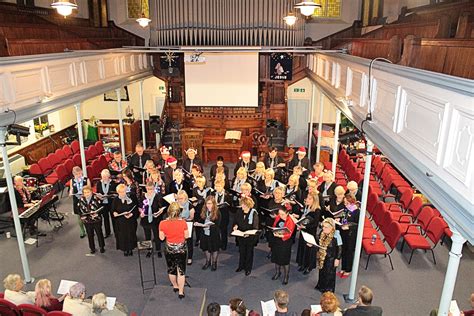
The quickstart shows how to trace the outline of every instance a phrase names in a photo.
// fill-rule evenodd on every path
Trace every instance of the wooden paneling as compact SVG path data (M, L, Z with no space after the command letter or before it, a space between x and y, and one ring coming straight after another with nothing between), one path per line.
M198 151L197 156L199 157L203 157L203 150L202 150L204 130L203 128L183 128L180 130L181 136L181 140L182 156L185 157L186 155L185 151L189 148L192 147Z
M63 140L68 136L66 136L67 130L75 130L75 124L53 134L49 135L51 136L44 137L30 145L16 151L12 152L9 156L15 154L19 154L25 157L25 160L28 165L35 163L40 159L47 156L49 153L53 153L57 148L62 148L65 143Z
M433 38L445 38L449 37L450 29L451 26L449 21L445 18L441 18L441 19L433 21L423 22L401 23L397 23L388 25L384 25L383 27L366 34L362 37L366 38L389 39L396 35L401 36L399 37L404 38L409 35L413 35L418 37Z
M400 60L402 51L402 45L403 41L397 34L388 40L382 39L369 39L365 38L345 39L339 39L345 42L342 44L335 47L338 48L343 48L347 49L350 54L356 56L371 59L379 57L383 57L388 59L397 64Z

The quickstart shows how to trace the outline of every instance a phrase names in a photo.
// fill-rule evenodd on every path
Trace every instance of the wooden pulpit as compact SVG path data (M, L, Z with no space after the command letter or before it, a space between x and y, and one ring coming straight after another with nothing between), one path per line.
M183 128L180 130L181 134L181 141L182 153L183 157L187 157L185 151L190 147L194 147L198 152L197 157L203 160L203 155L202 146L203 142L204 128Z

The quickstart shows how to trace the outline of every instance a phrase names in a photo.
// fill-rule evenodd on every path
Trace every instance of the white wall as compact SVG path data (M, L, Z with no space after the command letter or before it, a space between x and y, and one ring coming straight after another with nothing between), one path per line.
M92 115L99 119L118 119L117 102L109 101L104 101L104 95L100 95L82 102L82 114L84 119L89 119ZM161 115L161 113L156 113L155 102L155 98L160 97L164 98L167 92L164 90L165 84L163 81L155 77L145 79L143 88L144 94L144 104L145 118L148 118L148 113ZM128 86L129 97L130 101L122 101L123 116L125 119L125 111L128 105L133 109L135 119L140 119L139 83L137 82ZM164 88L160 91L160 86Z
M287 96L288 94L288 100L308 100L311 105L312 86L311 82L308 78L304 78L288 87ZM324 100L323 123L334 124L335 122L335 106L328 98L324 97L323 100ZM313 111L313 122L319 122L319 95L320 94L316 93L315 104ZM304 92L301 90L304 89ZM309 123L309 117L308 120Z
M401 8L405 6L408 8L412 8L420 6L429 5L431 1L427 0L384 0L383 7L383 16L388 17L390 18L390 22L397 18L400 13Z
M341 19L316 19L311 22L305 24L305 37L311 37L313 41L317 40L332 34L349 27L352 25L354 20L360 20L361 0L342 0L342 6Z
M108 19L114 21L116 25L132 33L145 39L145 43L148 43L149 38L150 34L150 27L143 28L139 26L135 19L129 19L127 12L127 0L108 0Z

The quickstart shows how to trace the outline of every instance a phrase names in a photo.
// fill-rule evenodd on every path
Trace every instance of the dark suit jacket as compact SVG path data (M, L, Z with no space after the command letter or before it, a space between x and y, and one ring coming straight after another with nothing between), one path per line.
M187 172L191 173L190 166L191 160L187 157L183 159L182 168L184 168ZM200 159L199 158L195 158L193 161L193 164L199 166L201 170L201 172L204 172L202 163Z
M305 156L301 161L301 167L302 167L306 169L303 173L304 178L306 178L310 171L310 164L308 158ZM298 165L298 158L296 154L295 154L294 158L290 161L288 168L291 174L293 172L293 168Z
M256 163L252 160L250 160L248 168L248 173L253 173L256 167ZM239 168L244 166L244 164L243 160L239 160L239 162L237 162L235 167L234 170L234 176L235 176Z
M211 182L213 183L216 175L217 165L218 164L215 164L211 166L210 173ZM224 168L224 172L226 177L226 180L229 180L229 168L225 165L222 167Z
M383 311L381 307L377 306L358 306L355 308L346 310L343 314L345 316L381 316Z

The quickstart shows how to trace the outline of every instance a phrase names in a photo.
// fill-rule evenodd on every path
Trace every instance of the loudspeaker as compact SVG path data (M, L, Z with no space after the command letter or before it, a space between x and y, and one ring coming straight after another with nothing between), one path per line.
M161 123L160 116L156 115L150 115L149 121L150 131L153 133L159 133L161 129Z

